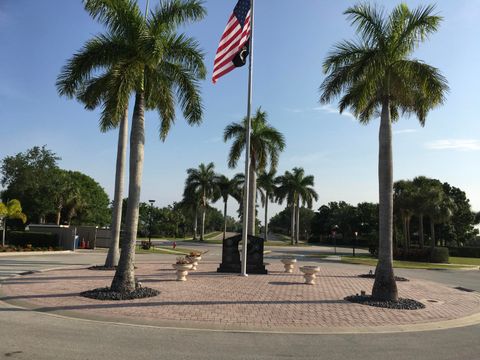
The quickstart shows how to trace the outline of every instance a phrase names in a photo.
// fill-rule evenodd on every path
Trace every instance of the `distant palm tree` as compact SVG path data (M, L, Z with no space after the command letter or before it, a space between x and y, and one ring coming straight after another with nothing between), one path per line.
M443 103L445 94L448 89L446 80L437 69L410 57L414 50L431 34L437 31L442 18L434 14L435 6L419 7L412 11L403 3L394 8L390 16L385 16L383 10L365 3L349 8L345 13L357 29L360 41L345 41L337 45L324 62L324 70L327 75L321 86L321 103L329 103L335 98L342 96L339 105L340 113L349 108L362 124L368 124L373 117L380 115L379 154L379 256L372 296L381 300L396 300L398 296L392 265L393 205L393 182L392 137L391 123L399 118L400 114L415 114L423 127L429 110Z
M227 221L227 204L229 196L235 197L238 194L239 180L237 177L230 179L224 175L217 175L215 178L215 182L218 192L218 197L223 199L224 205L224 220L223 241L226 237Z
M264 227L264 242L268 241L268 205L269 201L274 202L276 198L276 194L277 188L275 182L276 176L276 170L269 170L271 171L261 173L257 180L257 185L260 191L261 199L263 205L265 210Z
M277 177L276 182L278 186L277 191L277 199L281 202L287 199L287 206L291 206L291 244L298 243L299 239L300 209L300 204L307 205L310 209L313 204L313 200L318 200L318 195L313 188L314 184L314 177L311 175L305 176L304 168L294 168L292 172L286 171L284 175Z
M199 194L202 214L202 219L200 241L204 241L205 225L205 220L206 210L208 206L208 201L215 198L218 191L217 186L215 181L216 177L214 170L214 165L212 162L206 165L202 163L199 165L198 169L191 168L186 170L188 175L185 184L185 193L191 192Z
M412 217L415 213L414 195L415 189L411 181L405 180L401 180L396 182L395 182L393 187L394 191L393 195L394 199L394 207L395 211L398 215L401 220L403 229L405 243L405 247L409 248L411 243L410 234L410 222Z
M193 240L197 240L198 236L198 211L201 199L200 194L193 189L187 187L184 191L183 198L179 206L194 213L193 232Z
M64 84L66 91L74 92L80 85L93 78L98 71L109 70L120 64L115 73L119 80L111 84L112 87L121 84L118 89L116 103L109 104L118 115L113 119L119 119L125 112L130 94L135 94L130 143L130 169L128 202L125 226L125 241L123 245L118 267L111 285L113 291L130 292L135 290L134 259L144 155L144 110L156 109L161 119L160 138L165 139L175 119L176 102L189 124L198 124L201 120L203 112L198 81L205 78L206 72L203 60L203 54L195 40L177 32L179 28L190 22L202 19L206 12L200 0L173 0L163 1L145 19L135 0L84 0L86 10L96 19L107 27L107 33L97 36L88 42L81 51L74 56L67 66L72 70L58 80L71 79Z
M2 223L3 232L2 237L2 247L5 247L5 240L7 228L7 219L18 219L25 223L27 219L26 215L22 212L22 208L19 200L14 199L9 201L5 204L0 201L0 220Z
M252 118L252 125L250 155L249 194L248 225L247 233L255 236L256 206L256 179L257 173L261 173L269 165L271 170L275 170L278 163L279 155L285 148L285 142L284 135L267 123L267 113L262 111L260 107ZM228 159L228 164L230 168L235 168L245 148L246 142L246 131L248 119L246 118L241 122L234 122L227 126L224 131L224 141L233 140Z

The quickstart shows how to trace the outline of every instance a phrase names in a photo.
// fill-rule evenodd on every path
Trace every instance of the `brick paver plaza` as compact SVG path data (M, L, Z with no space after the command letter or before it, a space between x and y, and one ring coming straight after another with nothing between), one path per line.
M136 275L143 285L157 289L161 292L157 297L122 302L93 300L78 296L78 292L109 285L114 272L82 269L56 270L22 276L5 281L1 289L1 299L46 312L60 312L84 317L154 325L217 329L246 330L310 331L332 328L359 328L426 323L462 318L480 312L480 294L461 291L441 284L413 279L408 282L397 282L400 296L418 300L427 305L425 309L412 311L383 309L345 302L342 298L364 290L369 294L374 280L356 277L362 271L330 267L321 263L316 285L303 285L303 277L296 266L293 274L284 274L282 264L275 262L268 266L270 273L266 275L250 275L247 279L234 274L219 274L215 272L219 262L200 262L198 271L189 273L188 282L177 282L170 262L163 261L152 263L137 263Z

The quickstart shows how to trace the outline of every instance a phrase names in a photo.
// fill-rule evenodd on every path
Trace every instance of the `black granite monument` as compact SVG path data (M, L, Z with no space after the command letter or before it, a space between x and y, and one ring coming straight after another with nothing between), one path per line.
M239 244L242 238L242 234L233 237L227 238L223 241L222 254L222 262L217 270L220 273L241 273L241 248L239 248ZM248 235L247 248L247 274L267 274L268 272L264 264L264 239L259 237Z

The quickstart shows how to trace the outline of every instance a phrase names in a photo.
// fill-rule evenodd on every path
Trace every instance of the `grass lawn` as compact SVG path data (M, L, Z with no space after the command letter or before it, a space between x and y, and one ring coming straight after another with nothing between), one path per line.
M466 264L452 264L454 265L446 264L440 264L420 262L401 261L393 260L393 268L419 269L456 269L470 267ZM342 256L341 261L346 263L353 264L357 264L366 265L370 266L375 267L377 263L377 259L373 258L367 254L363 254L355 257L351 256Z
M452 264L472 265L475 265L480 266L480 258L475 258L455 257L450 257L449 259L449 263Z
M139 246L136 246L136 254L163 254L176 255L180 256L183 255L187 255L194 250L186 248L181 248L177 247L175 250L170 247L168 247L156 246L148 250L143 249Z

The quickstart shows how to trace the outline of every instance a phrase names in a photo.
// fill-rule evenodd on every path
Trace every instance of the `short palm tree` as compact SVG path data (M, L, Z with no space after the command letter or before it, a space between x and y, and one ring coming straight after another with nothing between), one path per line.
M2 237L2 247L5 247L5 240L7 227L6 223L7 219L20 219L24 224L27 219L26 215L22 212L22 208L19 200L14 199L9 201L5 204L0 201L0 220L2 223L3 232Z
M311 175L305 176L304 168L294 168L292 172L286 171L284 175L277 177L276 182L278 186L277 189L277 198L281 204L285 199L291 208L291 244L298 243L299 239L300 209L300 204L307 205L310 209L313 204L313 200L318 200L318 195L313 188L314 184L314 177Z
M186 170L188 175L185 184L185 193L193 192L200 194L200 202L202 214L200 241L204 240L206 210L208 206L208 201L217 197L217 193L218 191L216 183L216 175L214 169L214 164L210 163L206 165L202 163L199 165L198 169L191 168Z
M270 201L275 202L277 189L275 182L276 176L276 170L269 170L271 171L261 173L257 180L257 185L260 191L261 200L265 210L264 227L264 241L268 241L268 205Z
M378 176L379 174L379 235L380 241L378 262L372 297L383 300L396 300L398 296L392 265L393 183L392 136L391 123L399 118L401 114L415 114L423 127L429 110L443 103L445 94L448 89L446 80L437 69L411 57L414 50L431 34L437 31L442 18L434 14L435 6L424 6L411 11L404 3L395 7L389 16L385 16L383 10L365 3L349 8L345 13L357 29L360 41L346 41L338 43L323 63L324 70L327 75L321 86L321 103L328 103L340 96L339 110L351 109L356 118L363 124L368 124L373 117L380 116Z
M239 182L238 178L234 177L235 178L230 179L224 175L217 175L214 180L218 191L218 197L223 199L224 205L224 222L223 239L224 241L226 236L227 220L227 204L229 196L235 197L238 192Z
M250 155L249 194L248 224L247 233L253 235L255 231L256 211L256 179L257 173L263 172L269 164L271 170L275 170L277 166L280 152L284 151L285 145L285 141L284 136L267 122L267 113L259 108L252 118L252 125ZM228 164L230 168L235 168L245 148L246 142L246 130L248 122L247 117L241 122L234 122L227 126L224 131L224 141L233 140L228 159Z
M203 54L195 40L177 32L179 28L190 22L202 19L205 15L205 10L200 0L171 0L163 1L145 19L135 0L84 0L86 10L107 28L107 33L98 36L87 42L83 49L73 57L67 65L69 69L59 80L67 92L75 93L78 88L95 77L98 71L114 71L120 80L109 85L117 88L115 101L108 104L116 115L113 119L119 119L125 112L131 94L135 95L130 142L130 165L128 202L125 225L126 240L123 245L118 267L111 285L113 291L130 292L136 288L133 265L138 221L141 183L143 168L145 135L144 130L144 115L146 110L157 110L161 120L160 137L164 141L175 119L176 102L182 111L185 118L189 124L198 124L201 120L203 111L200 97L199 80L205 78L206 71L203 61Z

